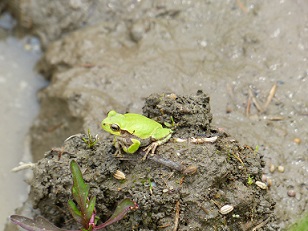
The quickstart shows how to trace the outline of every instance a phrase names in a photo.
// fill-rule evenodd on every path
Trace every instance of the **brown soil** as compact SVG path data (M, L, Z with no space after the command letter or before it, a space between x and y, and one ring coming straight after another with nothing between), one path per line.
M50 80L50 85L39 93L41 111L31 130L32 146L35 161L40 160L49 148L61 146L64 139L75 133L85 133L89 127L93 134L100 134L102 143L107 136L101 131L100 122L109 110L114 109L121 112L140 112L146 97L153 93L170 92L180 95L193 95L199 88L210 95L213 117L213 127L217 126L226 131L242 144L247 144L258 150L264 157L265 162L262 170L266 177L272 180L272 188L268 191L276 203L275 214L281 230L301 216L308 209L307 168L308 111L306 91L308 87L307 82L307 43L308 39L307 24L307 2L303 1L196 1L167 1L163 2L149 1L121 1L117 3L113 1L53 1L33 0L31 1L9 1L10 9L19 17L19 25L40 37L46 51L38 66L39 70ZM206 135L213 135L207 124L202 125L202 116L189 106L187 111L192 111L187 120L181 119L169 104L162 107L181 125L173 136L181 137L202 135L206 131ZM253 158L247 153L242 153L244 147L230 141L225 147L235 145L245 166L249 166L246 159ZM205 146L214 147L231 138L224 135L213 145L186 145L189 151ZM170 142L157 150L172 161L182 157L186 154L174 155L161 151L171 146ZM144 111L146 116L158 118L161 114L157 107L156 112L149 108ZM237 160L231 156L226 165L236 169ZM172 221L176 199L169 210L164 210ZM241 182L246 187L248 173L242 169ZM284 167L284 172L270 171L271 165ZM185 177L186 182L200 175L201 167L195 175ZM267 105L272 86L278 87ZM260 175L260 167L253 171L257 180ZM142 179L152 177L147 170ZM178 144L172 144L176 149L185 148ZM165 115L159 121L170 121ZM290 189L295 192L292 197L288 196ZM128 176L134 171L127 167ZM180 173L174 173L173 177L180 177ZM181 200L190 196L180 195ZM265 219L257 216L254 221ZM181 210L187 205L181 202ZM141 164L152 167L149 162ZM200 220L197 215L192 222ZM147 102L146 107L155 103ZM204 204L210 208L214 204ZM181 227L185 223L182 216ZM223 154L228 151L222 147ZM184 190L185 181L180 188ZM226 155L214 155L221 158ZM190 104L183 100L183 105ZM242 185L235 185L236 189ZM139 185L146 190L143 184ZM206 203L200 199L200 203Z
M80 165L85 179L91 188L90 193L97 197L97 207L98 216L103 220L107 219L112 213L117 203L126 196L138 203L140 209L131 213L123 220L109 227L108 230L157 230L164 226L166 230L173 230L176 215L176 203L179 203L179 219L178 230L249 230L265 221L264 225L258 230L278 230L273 213L275 203L270 197L267 190L262 189L255 184L247 184L249 176L255 181L261 181L263 161L259 153L249 146L242 146L229 135L209 126L212 116L209 109L209 97L200 91L196 95L188 96L176 96L175 94L153 95L146 99L144 114L159 121L168 121L171 115L176 125L173 137L186 138L192 137L199 138L218 136L217 142L197 144L187 142L179 143L172 140L158 148L155 157L151 157L145 161L141 161L142 152L131 155L126 153L121 159L114 156L115 149L112 144L112 139L102 140L92 149L87 149L86 144L82 141L81 136L77 136L64 143L62 148L50 151L37 164L31 184L30 198L35 208L39 208L42 215L58 226L67 228L76 227L75 223L68 212L67 201L71 196L70 189L73 182L69 171L69 161L73 159ZM226 215L220 214L219 209L226 204L234 206L234 210ZM120 181L112 177L116 170L124 172L126 176L125 180ZM168 164L158 164L158 158ZM196 172L187 170L197 168ZM62 154L60 160L58 154Z

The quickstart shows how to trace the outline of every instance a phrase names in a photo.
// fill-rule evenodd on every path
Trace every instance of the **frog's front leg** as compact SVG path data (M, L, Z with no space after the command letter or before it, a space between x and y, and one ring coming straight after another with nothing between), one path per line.
M113 145L116 149L116 152L114 154L115 157L119 157L119 158L123 156L122 149L123 151L123 146L122 141L118 140L116 136L115 138L114 136Z
M139 149L140 145L140 141L137 139L130 139L131 143L131 144L128 148L127 146L123 147L122 147L125 152L128 153L132 154L136 152Z
M161 145L165 143L171 138L172 134L170 134L164 138L160 140L158 140L152 143L142 150L146 152L142 159L142 160L146 160L147 157L149 153L154 154L156 149L159 145Z
M136 152L140 146L141 144L139 140L134 138L128 137L117 137L117 143L124 152L129 153L131 154Z

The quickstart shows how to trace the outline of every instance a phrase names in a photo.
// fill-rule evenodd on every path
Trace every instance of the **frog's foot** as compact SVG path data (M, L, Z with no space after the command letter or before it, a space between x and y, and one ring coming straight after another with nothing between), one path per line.
M145 161L149 153L151 152L151 154L154 154L156 149L161 143L162 142L157 141L155 142L154 142L149 145L145 148L142 150L146 152L142 159L144 161Z
M123 157L122 151L119 149L118 148L114 154L114 157L119 158Z

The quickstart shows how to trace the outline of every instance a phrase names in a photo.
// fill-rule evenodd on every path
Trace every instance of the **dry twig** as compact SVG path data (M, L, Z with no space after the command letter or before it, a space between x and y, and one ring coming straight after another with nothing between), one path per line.
M251 104L251 96L249 95L248 97L246 109L246 115L248 118L250 114Z
M266 225L266 224L269 220L269 216L268 218L260 223L251 230L253 231L257 231L257 230L265 225Z
M265 112L267 108L271 102L276 92L277 88L277 84L275 83L272 87L267 98L267 100L263 106L263 111L260 112Z
M262 106L261 105L255 97L250 87L249 90L249 96L251 97L252 101L256 107L259 112L260 112L264 111Z
M178 228L179 222L180 208L180 203L178 200L176 203L176 209L175 218L173 231L176 231Z

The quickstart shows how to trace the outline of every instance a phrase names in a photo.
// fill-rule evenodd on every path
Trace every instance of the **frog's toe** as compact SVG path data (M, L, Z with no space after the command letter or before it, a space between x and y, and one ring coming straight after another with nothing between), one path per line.
M160 143L154 142L153 143L149 145L145 148L142 150L145 151L145 154L142 159L143 161L146 160L147 157L150 152L153 156L154 154L156 149L159 144Z
M122 150L117 149L115 153L114 152L114 157L121 158L119 157L123 157L123 155L121 151Z
M142 150L145 151L147 155L151 152L151 154L154 154L158 145L160 145L156 142L154 142L152 143Z

